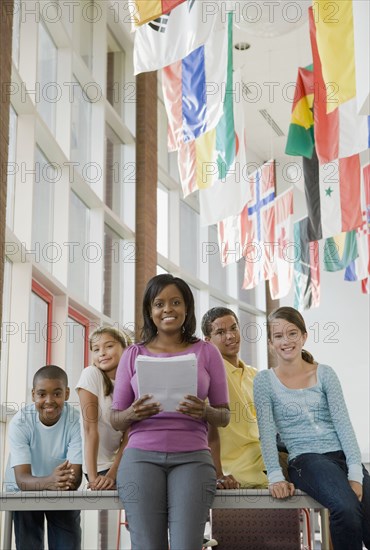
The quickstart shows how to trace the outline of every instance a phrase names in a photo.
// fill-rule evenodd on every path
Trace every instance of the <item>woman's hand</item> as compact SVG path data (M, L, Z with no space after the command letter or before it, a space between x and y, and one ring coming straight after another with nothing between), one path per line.
M205 419L206 413L206 409L207 407L205 402L196 396L192 395L184 395L185 401L180 402L176 410L181 413L182 413L196 419Z
M98 475L94 480L88 483L88 488L92 490L112 490L116 488L116 484L115 479L112 478L107 475L103 476L104 475Z
M218 479L217 480L217 489L236 489L240 488L240 483L235 479L233 475L229 474L231 475L224 475Z
M362 501L363 487L361 483L351 480L349 480L349 483L352 489L360 502Z
M278 482L270 484L269 485L269 489L270 493L274 498L281 499L287 498L294 495L295 491L295 488L293 484L287 481L280 481L282 482Z
M132 421L139 421L144 420L159 413L163 410L161 404L158 402L153 402L145 404L145 402L154 396L150 394L146 394L135 401L131 406L131 417Z

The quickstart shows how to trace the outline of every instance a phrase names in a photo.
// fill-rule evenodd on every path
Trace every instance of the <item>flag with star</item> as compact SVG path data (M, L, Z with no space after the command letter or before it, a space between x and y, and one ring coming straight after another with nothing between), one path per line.
M347 232L362 226L361 195L361 168L359 155L336 160L320 166L315 150L311 159L303 158L304 183L309 222L308 231L308 237L310 241L331 237L342 232Z

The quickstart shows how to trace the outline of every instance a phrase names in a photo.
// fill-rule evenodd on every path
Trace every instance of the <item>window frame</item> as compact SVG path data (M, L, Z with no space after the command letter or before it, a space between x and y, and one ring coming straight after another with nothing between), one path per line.
M68 317L72 319L84 327L85 331L84 346L84 369L89 365L89 339L88 337L90 329L90 319L82 314L78 310L73 307L69 305L68 308Z
M46 364L51 364L52 349L52 337L51 330L52 332L53 309L53 304L54 296L44 287L34 279L32 279L31 290L33 292L41 299L47 304L47 327L46 350Z

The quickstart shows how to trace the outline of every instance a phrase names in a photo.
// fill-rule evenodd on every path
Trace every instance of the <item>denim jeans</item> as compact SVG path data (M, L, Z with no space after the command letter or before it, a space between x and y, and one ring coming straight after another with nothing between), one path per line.
M344 454L341 450L322 454L314 453L306 453L298 456L290 461L288 467L289 477L294 486L305 492L330 510L330 529L334 550L363 550L362 542L368 550L370 546L370 475L363 466L363 495L362 502L359 502L354 492L350 487L347 476L348 470Z
M13 515L16 544L17 550L44 550L44 516L47 520L48 544L50 550L81 550L81 542L80 511L64 511L36 511L14 512Z

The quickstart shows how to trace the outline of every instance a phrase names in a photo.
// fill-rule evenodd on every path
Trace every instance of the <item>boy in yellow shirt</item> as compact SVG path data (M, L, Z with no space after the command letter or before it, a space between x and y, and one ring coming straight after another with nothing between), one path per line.
M220 429L209 426L209 443L216 468L218 488L267 488L268 484L260 444L255 410L253 402L253 380L257 373L256 369L246 364L239 358L240 344L240 332L238 319L232 310L222 307L216 307L209 310L202 318L201 328L206 340L212 342L219 350L224 360L228 383L231 418L228 426Z

